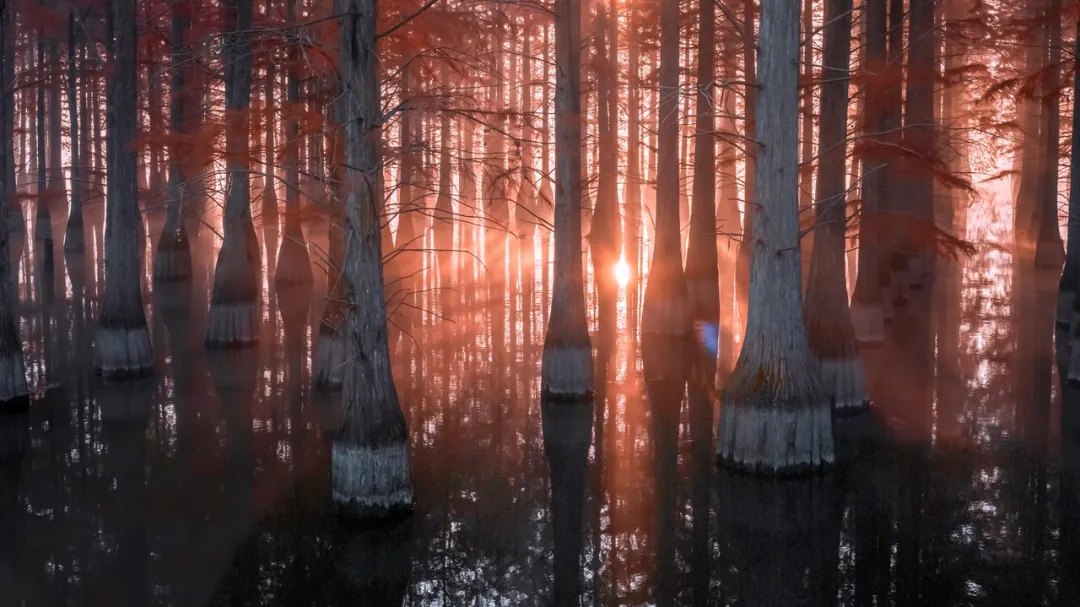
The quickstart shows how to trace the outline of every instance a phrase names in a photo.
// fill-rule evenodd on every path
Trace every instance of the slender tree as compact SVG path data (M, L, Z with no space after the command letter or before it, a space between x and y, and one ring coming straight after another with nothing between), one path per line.
M745 333L748 315L748 304L751 258L753 247L754 218L758 205L756 192L757 150L757 99L758 95L757 78L757 44L754 25L755 19L755 0L744 0L743 25L742 37L743 41L743 65L745 85L744 108L744 136L746 143L744 181L742 236L737 253L736 270L736 295L740 318Z
M699 2L699 51L697 68L696 115L693 185L693 196L690 223L690 232L685 271L693 318L696 323L703 323L715 328L720 324L720 297L716 218L716 158L714 81L716 61L715 3L703 0ZM716 350L718 343L707 343L708 350ZM709 331L709 336L719 332Z
M64 250L81 251L85 248L82 189L82 158L80 146L80 130L78 94L78 68L76 59L77 23L76 7L72 7L69 12L68 61L68 79L67 88L71 153L71 206L65 233Z
M170 127L174 136L174 142L170 149L168 164L168 191L166 197L166 218L155 255L153 273L156 281L190 281L192 274L190 246L183 217L184 201L192 175L193 163L189 157L192 152L190 145L184 140L193 136L192 129L195 118L196 104L192 89L191 49L189 40L191 7L185 0L174 2L172 10L171 43Z
M851 322L845 277L846 179L846 148L848 113L848 81L852 1L848 0L826 0L820 135L816 202L815 243L806 293L805 319L809 342L817 361L823 385L837 411L850 412L865 409L869 403L865 378Z
M250 206L249 141L252 63L252 34L253 0L223 0L226 26L222 48L222 59L225 69L226 143L226 166L227 176L223 242L219 253L215 271L213 294L207 325L206 344L213 347L242 347L257 342L259 325L258 300L259 249Z
M137 224L141 222L138 204L137 172L137 154L134 144L137 128L138 37L136 0L114 0L111 5L113 74L108 80L107 95L107 127L109 134L109 148L106 231L105 238L105 293L95 351L95 369L105 377L141 376L152 372L154 362L150 336L143 309L139 272L139 245Z
M811 470L832 464L834 456L830 403L821 386L802 319L802 306L798 211L798 69L800 3L796 2L764 2L761 15L760 92L757 99L758 137L761 143L757 158L756 189L759 202L754 224L748 318L745 341L730 380L723 391L717 443L718 460L728 465L767 474L782 474Z
M298 49L300 43L297 39L297 0L288 0L286 4L286 21L288 25L286 36L288 67L286 78L286 108L284 114L284 153L285 213L284 230L277 261L275 282L278 286L291 285L309 288L313 281L310 259L307 244L300 220L300 194L299 161L300 132L298 115L301 109L299 92L300 82L297 66L300 60Z
M25 368L18 326L18 299L13 268L9 251L14 230L9 225L16 216L9 211L8 196L14 192L15 185L7 168L13 153L12 145L11 118L13 110L13 89L10 78L13 72L7 66L9 33L13 19L6 1L0 4L0 57L5 57L5 66L0 71L0 405L28 394Z
M887 0L866 0L864 25L865 39L864 71L868 74L864 92L865 100L861 128L868 137L860 155L862 166L862 205L860 217L858 272L850 308L852 323L857 340L864 343L876 343L884 340L884 324L881 286L879 280L881 272L880 252L875 233L871 229L885 194L884 172L886 167L881 148L881 135L886 129L887 114L880 76L886 69L886 40Z
M614 270L621 248L621 235L617 194L618 161L617 113L613 109L616 102L617 58L611 54L608 43L608 36L614 33L608 22L614 19L614 15L609 16L605 3L601 0L597 5L597 21L594 56L597 85L597 115L598 153L597 192L589 239L595 278L602 307L614 309L616 290Z
M542 391L554 397L586 397L593 391L592 351L585 310L581 245L581 102L581 17L580 0L556 0L556 94L555 103L556 125L556 163L555 252L554 289L543 355L542 372Z
M685 335L690 327L690 314L686 282L683 270L679 212L679 9L678 0L662 0L660 7L660 22L661 40L660 59L656 223L656 241L643 301L642 318L642 334L668 335Z
M340 45L345 138L344 203L347 228L345 270L349 296L346 317L346 345L349 370L344 384L342 422L333 438L332 479L334 499L345 516L363 519L396 516L411 512L413 499L408 433L394 386L387 337L387 318L384 298L380 216L382 189L377 134L380 100L375 30L377 18L375 0L336 0L336 11L341 16Z
M1067 240L1066 259L1059 286L1057 326L1059 330L1069 330L1070 324L1074 329L1078 324L1080 306L1074 306L1074 302L1080 304L1074 295L1079 291L1080 281L1080 137L1073 136L1070 148L1070 183L1068 203ZM1073 133L1080 133L1080 106L1077 102L1080 98L1080 60L1074 63L1074 76L1072 129ZM1080 36L1077 36L1075 49L1077 57L1080 57ZM1072 345L1073 351L1080 349Z

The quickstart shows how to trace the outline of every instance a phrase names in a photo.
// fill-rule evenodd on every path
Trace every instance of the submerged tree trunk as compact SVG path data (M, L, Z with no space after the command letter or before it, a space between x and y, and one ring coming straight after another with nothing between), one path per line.
M207 323L206 344L212 347L244 347L257 343L259 326L258 299L259 249L250 206L249 147L252 53L251 30L254 0L228 0L225 11L230 26L224 36L222 59L225 66L225 96L228 125L226 132L226 162L227 178L223 241L215 270L213 296Z
M846 177L846 149L848 109L848 81L852 0L826 0L820 131L816 205L815 239L804 313L809 343L817 362L824 389L836 411L846 413L864 410L869 404L866 381L851 322L845 277Z
M885 195L885 162L881 136L868 137L865 152L860 156L862 167L862 207L860 216L858 270L855 288L851 300L850 315L857 340L862 343L878 343L884 340L884 324L881 285L879 279L881 272L880 250L876 230L871 229L876 223L877 212L881 206ZM864 70L869 74L877 74L879 78L870 78L864 88L865 100L861 128L864 134L885 132L887 124L886 100L879 76L886 68L886 0L866 0Z
M581 17L580 0L556 0L556 94L555 103L556 125L556 180L554 289L547 333L545 338L542 368L542 391L554 397L574 398L591 395L593 388L592 352L586 317L581 246L581 93Z
M13 195L15 186L7 168L13 154L12 143L13 135L11 131L13 107L13 94L10 78L13 73L6 64L0 70L0 404L28 395L24 360L19 336L18 317L18 298L13 266L9 252L14 231L10 224L15 214L9 211L8 197ZM13 18L6 4L0 7L0 57L8 61L8 34Z
M408 434L394 386L387 339L387 320L383 288L380 215L382 190L377 138L372 137L380 112L376 43L376 6L374 0L336 0L337 11L341 16L341 46L346 162L344 192L347 229L345 275L350 287L346 323L347 363L350 367L344 386L342 424L334 436L332 455L332 487L335 502L344 516L361 519L384 518L411 513L413 500Z
M146 375L152 372L154 362L150 336L142 305L139 270L139 245L137 224L140 220L137 184L137 154L134 145L137 129L137 98L138 40L136 0L114 0L112 4L113 56L113 75L108 79L107 98L107 128L110 134L109 141L107 220L105 239L105 293L95 351L95 370L107 377L126 377Z
M831 406L822 389L803 325L798 216L798 151L798 101L799 2L765 2L761 20L761 87L758 104L760 146L756 188L760 202L754 226L749 303L750 314L739 360L723 393L717 443L717 459L728 465L764 474L787 474L817 469L834 463Z
M192 153L192 148L187 138L191 137L198 106L192 88L192 69L188 64L190 60L190 44L188 37L191 6L182 1L173 5L171 52L170 126L175 141L169 150L168 173L168 192L166 196L166 219L155 255L153 272L155 281L190 281L192 277L192 267L190 247L183 217L185 196L189 181L194 175L194 164L189 157Z
M659 100L656 221L655 248L643 300L642 319L642 333L674 336L686 334L690 326L690 314L686 282L683 270L679 215L679 22L678 0L662 0L660 22L661 34Z
M715 65L715 4L704 0L699 3L699 50L697 72L697 97L692 205L689 243L685 270L693 320L717 329L720 322L719 278L716 225L715 119L714 93ZM712 342L712 335L719 336L719 330L706 332L711 342L704 344L709 351L716 352L718 342Z
M299 60L298 41L294 30L297 18L297 0L288 0L286 7L286 20L290 27L286 34L288 65L286 80L287 97L284 115L284 137L285 220L283 234L277 261L275 280L276 286L296 286L310 288L313 278L309 253L300 218L299 140L300 136L298 114L301 108L299 96L299 78L296 65Z

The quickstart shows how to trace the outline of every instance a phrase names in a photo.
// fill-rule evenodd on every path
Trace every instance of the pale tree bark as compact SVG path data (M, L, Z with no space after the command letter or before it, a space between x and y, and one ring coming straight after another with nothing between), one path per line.
M71 154L71 207L66 228L64 247L66 251L79 252L85 250L85 243L82 201L82 157L79 143L80 125L78 107L78 70L76 58L76 42L81 37L77 36L76 9L72 8L69 15L68 58L68 81L67 85Z
M689 243L685 270L693 320L711 328L702 334L709 336L709 342L704 344L709 351L716 353L718 342L713 342L713 335L719 336L720 311L716 216L716 158L714 82L716 61L715 4L708 0L700 0L699 5L699 29L696 104L696 117L692 208L691 212Z
M413 496L408 433L394 386L387 337L387 315L384 296L380 211L382 206L381 170L376 132L380 108L376 40L376 5L374 0L336 0L336 12L341 15L341 60L345 139L344 199L346 228L345 276L349 284L346 320L346 361L349 366L342 398L342 423L334 435L332 451L332 488L335 503L345 516L361 519L387 518L412 513Z
M9 212L8 197L14 193L15 184L7 167L13 157L12 140L13 95L11 78L14 74L7 59L12 56L7 48L9 28L13 29L13 16L6 5L0 5L0 57L5 57L5 65L0 71L0 404L28 395L24 360L19 336L18 317L18 296L16 290L15 268L10 256L11 241L14 234L11 223L21 217Z
M850 308L852 324L858 341L864 343L879 343L885 339L882 294L880 278L882 265L881 254L876 231L870 229L875 225L877 212L884 202L886 161L883 156L881 135L867 138L866 151L862 156L862 205L860 217L858 271ZM869 74L864 89L865 100L861 128L864 134L885 132L887 121L886 99L881 86L882 76L886 69L886 42L887 0L865 0L865 71Z
M803 324L798 217L798 102L799 2L764 2L761 15L760 92L757 101L758 135L761 145L757 157L756 189L759 205L754 220L748 318L745 341L735 368L723 393L717 443L717 458L727 465L764 474L789 474L831 466L834 456L830 401L823 391Z
M662 0L660 18L661 40L660 59L656 223L655 248L643 300L642 321L642 334L685 335L690 327L690 313L686 282L683 270L680 231L679 208L679 13L678 0Z
M249 139L252 65L252 34L253 0L225 0L227 26L222 51L222 59L225 69L225 97L228 125L226 131L226 162L227 178L223 241L215 270L213 296L207 323L206 344L213 347L243 347L257 342L260 321L258 311L260 255L250 207Z
M556 183L554 285L550 316L544 347L542 369L542 391L550 396L564 398L586 397L593 392L592 350L586 318L581 247L581 90L581 0L556 0L556 88L555 107L556 129Z
M815 239L804 313L809 343L817 362L824 389L837 412L850 413L865 410L869 404L866 380L853 329L848 305L845 275L846 182L846 154L850 41L852 0L826 0L821 98L821 113L815 218Z
M141 222L138 200L137 177L137 153L133 145L137 130L137 97L138 41L136 0L114 0L111 5L113 38L112 46L113 72L108 80L107 97L107 129L109 133L109 150L106 230L105 239L105 293L95 351L95 370L107 377L127 377L152 374L154 361L150 337L143 309L139 265L139 247L137 223Z
M299 77L296 66L299 59L298 42L296 38L297 8L298 0L288 0L286 7L286 19L288 26L286 34L288 69L286 76L286 103L284 115L284 138L285 221L275 275L275 283L278 287L289 286L300 288L305 294L314 282L307 244L300 220L300 186L299 169L300 135L298 113L301 109Z
M166 195L166 218L155 254L153 273L155 281L176 282L190 281L192 277L192 266L190 246L183 216L185 199L194 184L195 165L188 156L192 153L190 142L184 141L191 136L197 117L197 102L193 90L193 69L188 63L191 59L191 48L189 38L191 5L183 0L173 4L171 49L170 128L175 139L169 150L168 173L168 191Z

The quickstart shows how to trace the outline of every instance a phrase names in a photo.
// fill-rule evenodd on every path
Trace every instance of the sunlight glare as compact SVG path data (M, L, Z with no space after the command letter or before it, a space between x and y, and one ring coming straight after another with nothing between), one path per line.
M614 268L615 277L620 287L625 287L630 278L630 269L624 258L626 257L621 257Z

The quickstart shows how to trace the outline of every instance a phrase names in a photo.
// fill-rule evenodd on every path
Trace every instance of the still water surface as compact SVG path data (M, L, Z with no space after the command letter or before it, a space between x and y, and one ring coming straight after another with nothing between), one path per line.
M323 300L264 288L262 341L247 352L212 352L202 347L213 253L197 255L201 271L190 291L155 288L146 279L144 297L158 361L155 378L123 385L104 385L89 372L102 284L99 249L64 260L59 245L51 263L29 242L20 271L22 332L36 396L27 409L0 414L0 605L508 605L1075 605L1080 595L1080 455L1080 395L1061 390L1055 367L1050 279L1037 284L1028 297L1014 297L1011 258L1000 248L1002 217L975 217L979 254L939 273L932 293L913 293L886 346L863 352L876 406L871 415L836 422L842 465L824 477L779 483L734 476L714 466L715 391L694 372L685 381L645 382L633 295L623 289L615 312L602 315L590 293L598 396L590 407L547 405L539 397L539 372L547 296L539 243L511 243L505 262L481 266L473 258L425 259L431 269L412 279L419 309L400 308L393 354L398 391L411 433L416 494L416 514L405 523L379 528L348 528L329 515L329 429L334 424L334 400L310 389L312 350ZM670 360L689 361L698 354L693 343L664 350ZM100 219L92 242L101 247Z

